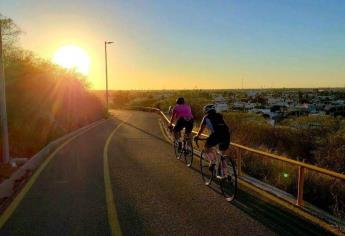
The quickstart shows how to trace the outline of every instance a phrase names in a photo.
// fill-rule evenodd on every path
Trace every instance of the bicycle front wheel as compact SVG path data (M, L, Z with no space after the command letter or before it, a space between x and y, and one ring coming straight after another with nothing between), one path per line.
M237 174L236 170L235 163L230 157L226 157L224 160L223 168L226 169L226 178L225 176L222 180L221 178L220 184L221 190L224 196L228 202L230 202L234 200L236 196L237 192ZM226 163L226 166L224 166L225 165Z
M187 166L190 167L192 166L194 153L193 150L193 146L191 140L187 139L185 142L183 156L184 154L184 158Z
M202 150L200 157L200 169L203 181L204 181L205 185L210 185L215 175L215 169L211 169L209 165L209 161L207 156L205 152L203 151Z

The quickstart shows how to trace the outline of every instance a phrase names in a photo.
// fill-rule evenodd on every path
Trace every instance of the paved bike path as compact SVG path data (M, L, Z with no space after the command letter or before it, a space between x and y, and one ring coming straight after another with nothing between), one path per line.
M220 193L205 186L201 179L197 160L193 165L194 169L189 169L181 162L175 159L171 145L165 142L157 120L158 116L152 113L117 111L114 116L127 122L119 128L111 143L109 151L109 162L114 193L121 228L125 235L276 235L326 235L327 233L319 227L307 222L296 216L283 211L283 210L242 191L239 192L238 200L230 204L224 200ZM129 114L133 115L129 119L121 117L128 117Z
M111 143L109 161L116 205L122 230L127 235L275 235L272 231L237 208L226 202L222 196L211 190L202 183L199 173L188 168L181 162L177 161L173 155L171 145L165 143L155 114L134 112L133 116L123 125L118 130ZM117 112L118 117L126 113Z
M193 166L197 169L190 169L175 159L171 146L166 143L159 127L157 115L152 113L121 111L115 111L115 120L109 120L78 137L59 151L44 170L15 211L0 231L0 235L111 235L108 220L104 181L103 160L104 146L110 134L115 131L110 143L108 152L110 177L117 214L123 235L276 235L324 235L325 233L317 227L256 198L249 194L241 192L237 201L231 204L227 203L220 194L205 186L202 182L196 162ZM123 121L127 122L119 126Z
M8 236L19 235L110 235L109 227L107 217L107 210L105 202L105 197L103 173L103 150L105 141L112 130L119 123L113 120L109 120L104 123L96 126L74 140L57 153L39 177L15 211L0 231L0 235Z

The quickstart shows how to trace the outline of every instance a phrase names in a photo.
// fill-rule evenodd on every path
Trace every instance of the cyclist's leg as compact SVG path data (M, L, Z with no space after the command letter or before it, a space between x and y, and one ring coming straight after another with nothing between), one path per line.
M173 127L174 138L175 140L179 140L181 136L180 133L180 132L183 128L183 120L184 119L180 118L176 121L176 124L174 128Z
M185 138L190 140L192 136L191 135L193 128L193 119L191 120L185 120L184 124L185 132Z
M174 136L174 141L177 140L179 140L181 136L180 131L175 131L175 129L173 132Z
M205 147L204 150L207 156L209 161L210 161L210 164L215 164L216 160L216 152L214 148L215 147Z
M219 149L220 153L224 156L229 148L230 144L230 134L226 133L226 134L220 136L219 139ZM223 171L224 175L229 175L228 170L227 162L224 158L222 161Z
M217 141L214 134L211 134L206 140L206 142L204 148L205 153L206 153L211 165L214 164L215 164L216 158L216 151L213 147L217 145Z

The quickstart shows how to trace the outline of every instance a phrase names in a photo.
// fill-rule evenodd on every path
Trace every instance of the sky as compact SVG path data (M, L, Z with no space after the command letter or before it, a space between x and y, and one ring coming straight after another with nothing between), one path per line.
M109 89L192 89L213 88L217 89L236 88L329 87L345 87L345 0L179 0L58 0L0 0L0 13L13 19L25 33L21 38L20 45L42 57L51 59L59 47L70 44L83 48L91 58L90 72L88 78L94 89L105 89L104 40L116 42L108 46Z

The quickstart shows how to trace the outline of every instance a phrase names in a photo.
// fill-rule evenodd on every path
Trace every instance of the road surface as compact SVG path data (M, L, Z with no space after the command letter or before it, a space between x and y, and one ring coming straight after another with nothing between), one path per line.
M116 234L131 235L326 235L324 231L317 226L311 224L247 193L240 191L238 198L234 203L227 203L218 192L204 186L196 165L191 169L175 159L171 145L166 142L158 123L159 116L152 113L129 111L114 111L114 117L89 130L71 141L55 154L19 202L0 230L0 235L112 235Z

